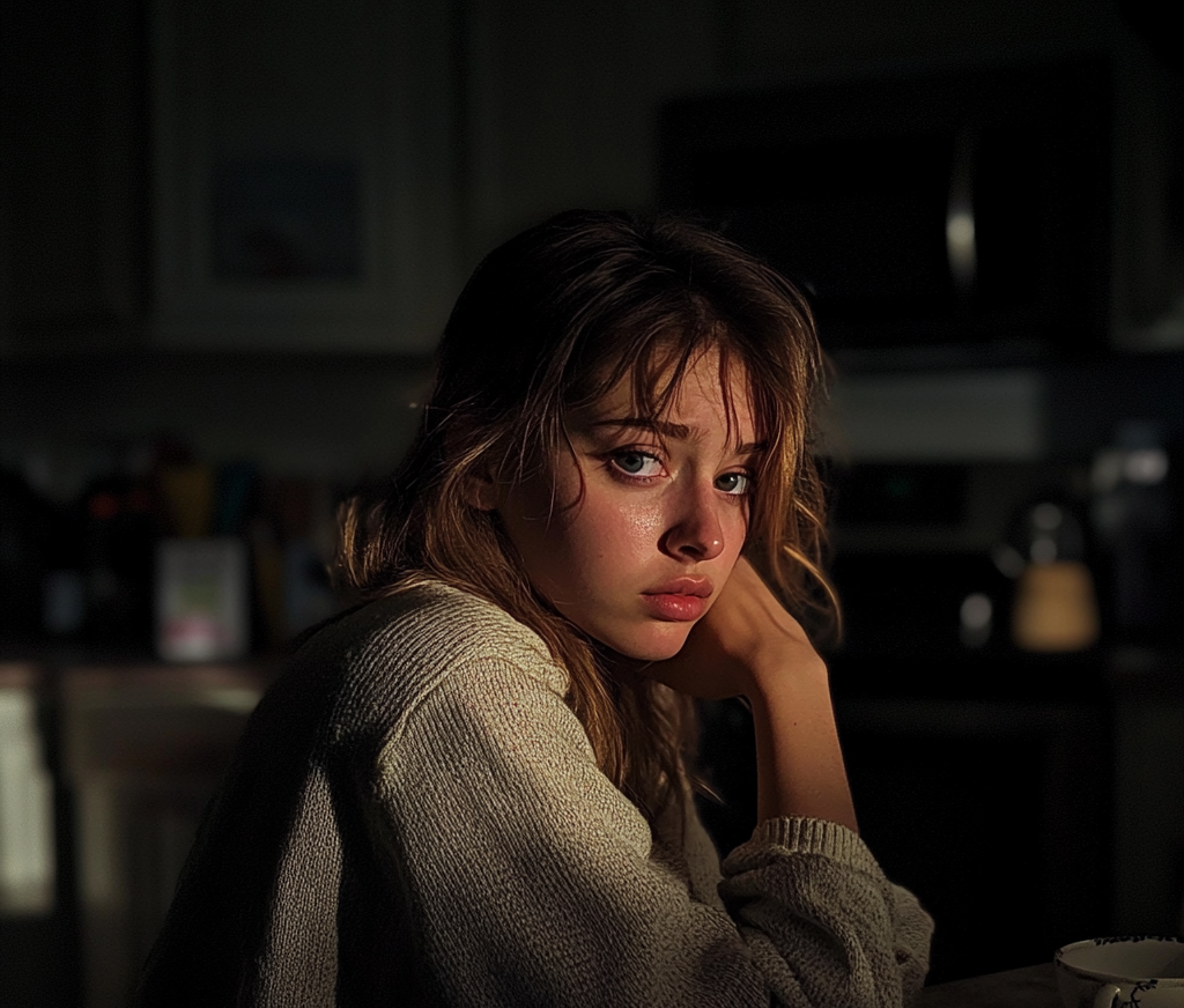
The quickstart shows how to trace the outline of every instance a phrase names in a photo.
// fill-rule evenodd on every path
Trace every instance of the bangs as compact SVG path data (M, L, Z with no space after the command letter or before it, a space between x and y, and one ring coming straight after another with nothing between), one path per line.
M668 323L644 333L597 341L601 360L584 372L565 397L564 412L593 407L627 382L634 415L657 422L665 419L678 401L690 371L704 355L716 352L718 385L724 407L726 440L733 447L741 446L737 404L744 396L754 425L755 450L761 461L777 452L778 433L790 426L788 399L785 392L786 375L779 382L768 366L761 368L747 349L722 323L702 323L672 331Z

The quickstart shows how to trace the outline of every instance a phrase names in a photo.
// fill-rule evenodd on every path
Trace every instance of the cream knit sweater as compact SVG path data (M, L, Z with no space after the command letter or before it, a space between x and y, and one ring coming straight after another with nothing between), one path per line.
M314 635L255 711L223 790L208 812L139 991L140 1006L462 1005L467 1006L885 1006L905 1003L924 981L931 922L910 893L888 882L862 840L841 825L809 819L768 820L721 865L691 806L686 824L668 818L654 829L596 767L586 734L563 699L567 680L538 637L493 605L441 585L370 604Z

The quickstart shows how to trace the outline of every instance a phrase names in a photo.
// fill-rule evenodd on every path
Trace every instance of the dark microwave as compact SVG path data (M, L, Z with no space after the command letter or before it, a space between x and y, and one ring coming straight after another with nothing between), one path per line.
M822 341L843 363L945 360L1011 363L1087 355L1105 345L1109 318L1111 92L1109 68L1104 62L1083 60L1043 65L811 83L773 91L686 98L667 103L660 114L659 201L664 207L694 212L767 259L807 292L817 314Z

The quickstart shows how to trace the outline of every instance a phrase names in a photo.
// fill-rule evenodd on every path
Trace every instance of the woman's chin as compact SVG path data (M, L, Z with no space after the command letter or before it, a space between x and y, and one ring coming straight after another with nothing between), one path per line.
M668 625L663 626L658 632L648 632L632 635L627 639L607 643L610 648L625 658L646 663L666 660L677 655L685 644L692 624L680 625Z

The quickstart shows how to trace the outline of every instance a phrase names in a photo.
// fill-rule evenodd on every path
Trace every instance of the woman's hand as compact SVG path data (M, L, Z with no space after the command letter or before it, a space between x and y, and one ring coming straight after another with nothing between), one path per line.
M825 667L796 619L783 607L747 560L741 557L711 608L692 630L684 647L674 658L646 665L641 674L658 680L676 690L698 698L717 699L743 694L755 703L790 676L825 676Z
M709 700L742 694L750 700L756 739L758 775L758 813L762 819L783 816L799 816L829 820L858 831L835 724L826 668L798 622L783 608L749 563L742 558L713 606L692 631L678 656L646 667L642 672L681 692Z

